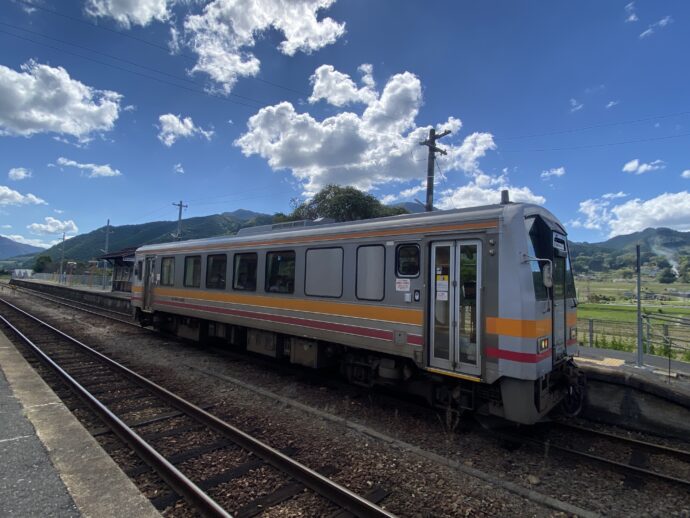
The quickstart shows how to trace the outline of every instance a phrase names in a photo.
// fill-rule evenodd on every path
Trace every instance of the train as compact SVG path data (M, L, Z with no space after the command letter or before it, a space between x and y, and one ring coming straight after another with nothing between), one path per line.
M315 369L339 369L350 382L367 387L386 386L420 396L436 407L458 416L466 412L529 425L542 420L557 407L570 416L579 413L585 396L585 379L572 360L577 348L577 302L565 228L553 214L539 205L509 202L506 197L500 204L347 222L303 221L243 229L236 235L147 245L136 249L131 304L138 322L192 341L214 340L283 361Z

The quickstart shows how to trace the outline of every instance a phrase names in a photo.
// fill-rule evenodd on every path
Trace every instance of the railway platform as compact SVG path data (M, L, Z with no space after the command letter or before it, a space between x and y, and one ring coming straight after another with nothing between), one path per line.
M625 351L581 347L575 361L586 374L588 383L586 415L591 418L636 429L686 438L690 435L690 363L672 360L657 356L645 355L643 368L636 367L636 355Z
M42 280L22 279L12 279L10 284L35 290L51 295L65 298L79 302L90 304L107 309L128 313L131 311L130 298L130 293L105 291L98 288L90 288L86 286L70 286Z
M13 517L141 516L152 517L160 515L32 368L25 360L6 336L0 332L0 460L0 516Z

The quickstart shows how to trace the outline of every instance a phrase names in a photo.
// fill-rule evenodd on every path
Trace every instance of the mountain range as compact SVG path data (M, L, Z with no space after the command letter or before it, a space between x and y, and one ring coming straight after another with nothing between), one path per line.
M618 236L599 243L571 242L570 247L576 271L614 269L634 264L635 245L641 243L644 263L663 257L675 266L683 255L690 256L690 232L681 232L666 228L648 228L640 232ZM242 209L230 212L182 220L182 240L235 234L241 228L272 223L274 216ZM174 240L177 229L177 221L159 221L133 225L111 226L108 249L111 251ZM65 241L65 259L81 261L88 261L102 254L105 246L106 227L102 227L91 232L73 237ZM49 255L53 261L59 261L63 246L59 244L45 250L16 242L0 236L0 259L22 256L19 262L30 268L35 258L27 254ZM424 207L417 203L400 204L410 212L422 212Z
M42 251L44 249L38 247L18 242L6 237L0 236L0 260L20 256L32 254Z

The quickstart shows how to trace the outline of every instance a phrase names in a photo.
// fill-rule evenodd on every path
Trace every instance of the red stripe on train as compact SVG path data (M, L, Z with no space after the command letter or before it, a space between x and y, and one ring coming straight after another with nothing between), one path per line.
M548 349L541 353L528 353L511 351L497 348L486 348L485 352L486 356L501 359L524 363L537 363L543 360L551 357L552 353L550 349Z
M271 315L243 310L204 306L177 302L163 301L157 301L158 304L197 310L212 313L219 313L242 317L268 321L302 326L320 330L333 331L391 341L393 340L393 333L389 331L377 330L342 324L316 321L299 318L276 315ZM417 335L408 335L408 343L415 345L422 345L422 337Z

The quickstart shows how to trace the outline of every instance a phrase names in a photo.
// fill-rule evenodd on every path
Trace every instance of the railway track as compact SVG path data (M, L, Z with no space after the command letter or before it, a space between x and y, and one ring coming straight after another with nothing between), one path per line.
M309 492L319 498L322 506L335 516L389 517L394 516L377 505L388 493L381 488L374 488L362 497L327 478L335 469L325 464L314 471L290 457L295 451L289 447L280 452L200 407L185 400L0 297L0 326L8 330L98 416L108 429L97 431L97 435L113 433L134 450L142 461L126 470L131 477L149 476L154 472L168 488L156 491L152 503L161 510L177 505L183 499L188 506L204 516L232 516L255 516L272 507ZM220 487L251 487L256 497L236 505ZM262 479L271 482L266 488L257 487ZM219 459L235 459L235 463L219 464ZM209 462L214 469L207 476ZM259 471L264 472L261 477L254 476Z
M624 473L632 485L638 485L648 479L655 479L690 488L690 452L660 444L566 422L554 421L532 429L530 433L511 433L495 432L497 437L511 443L527 444L542 449L546 455L556 452L590 463L596 463L610 469Z
M535 447L542 449L547 453L556 452L589 463L596 463L609 469L624 473L635 483L648 478L654 478L685 487L690 487L690 451L673 448L660 444L581 426L566 422L554 421L543 427L536 427L530 435L496 433L497 437L508 442L528 443ZM67 306L99 316L138 327L139 325L131 321L125 321L112 315L74 305L38 294L31 290L26 290L33 296L38 296L49 301Z

